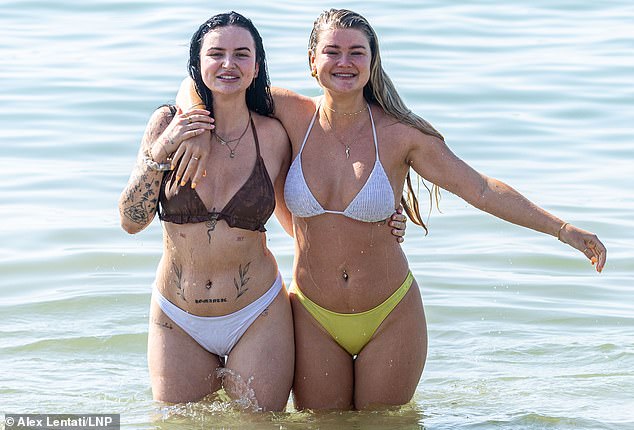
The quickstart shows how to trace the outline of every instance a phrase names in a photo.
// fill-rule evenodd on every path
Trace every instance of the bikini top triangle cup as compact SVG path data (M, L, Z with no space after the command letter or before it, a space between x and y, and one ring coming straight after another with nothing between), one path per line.
M181 187L175 176L177 169L166 172L163 178L159 195L159 218L163 221L178 224L186 224L220 220L224 220L230 227L262 232L266 231L264 226L274 211L275 207L275 196L274 187L266 169L264 161L261 156L257 132L252 119L250 119L250 125L252 129L257 154L255 164L251 173L245 182L228 202L220 212L209 211L195 189L188 184Z
M285 184L284 195L287 206L293 215L304 218L320 215L325 213L340 214L353 219L365 222L377 222L387 219L394 211L395 200L393 190L380 160L375 126L371 109L367 106L371 121L375 150L375 162L372 170L366 182L356 196L343 211L337 211L324 209L314 196L309 187L304 177L301 158L302 152L317 117L321 105L318 105L301 146L299 152L289 168Z

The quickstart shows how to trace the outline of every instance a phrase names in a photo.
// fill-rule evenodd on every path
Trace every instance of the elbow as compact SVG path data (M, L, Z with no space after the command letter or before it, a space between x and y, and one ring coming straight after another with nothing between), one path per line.
M481 176L476 187L471 192L469 197L465 199L468 203L477 208L486 212L487 208L487 204L491 191L491 187L489 182L489 178L482 175Z
M120 224L122 229L127 233L131 235L135 234L141 231L141 230L145 227L138 224L130 222L123 217L122 216Z

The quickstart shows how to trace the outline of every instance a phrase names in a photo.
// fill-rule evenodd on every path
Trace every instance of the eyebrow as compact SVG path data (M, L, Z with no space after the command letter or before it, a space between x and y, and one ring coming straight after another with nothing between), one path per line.
M208 52L212 50L218 50L223 51L228 50L225 48L212 46L207 49L207 53ZM235 51L246 51L251 52L251 49L248 47L238 47L240 48L236 48Z
M350 46L349 49L362 49L367 50L367 48L363 45L352 45L354 46ZM339 49L343 48L339 45L333 44L329 45L326 45L325 48L332 48Z

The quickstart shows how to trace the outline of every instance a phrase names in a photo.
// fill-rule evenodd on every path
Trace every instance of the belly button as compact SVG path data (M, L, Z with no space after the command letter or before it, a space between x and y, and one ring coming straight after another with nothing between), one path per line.
M345 282L346 281L347 283L349 276L346 271L347 270L344 270L342 276Z

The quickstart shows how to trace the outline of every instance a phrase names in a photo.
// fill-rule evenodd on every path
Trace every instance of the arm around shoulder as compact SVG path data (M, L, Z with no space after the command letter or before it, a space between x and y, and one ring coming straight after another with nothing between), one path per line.
M290 165L292 150L289 138L282 124L276 119L268 118L271 123L271 140L275 162L277 173L272 179L275 191L275 198L276 204L274 214L285 231L292 237L294 234L292 222L292 215L286 205L284 197L284 189L287 173Z
M155 110L148 122L133 170L126 186L120 196L118 204L121 226L127 233L134 234L144 229L151 223L155 216L158 208L158 197L163 173L158 162L153 159L152 154L166 152L162 150L166 143L161 135L170 122L173 116L170 110L166 106Z

